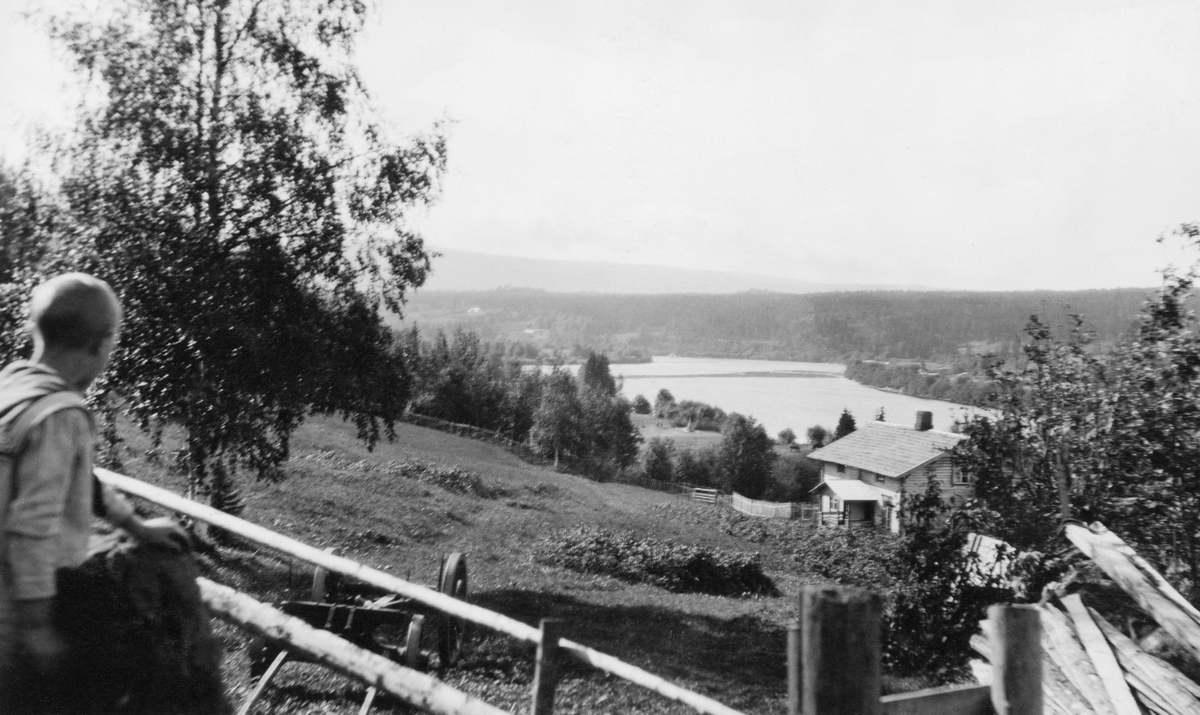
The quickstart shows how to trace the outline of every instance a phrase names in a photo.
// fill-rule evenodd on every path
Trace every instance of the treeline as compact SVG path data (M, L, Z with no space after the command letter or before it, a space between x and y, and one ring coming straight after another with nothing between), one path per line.
M458 330L451 335L438 331L427 341L415 326L399 335L398 346L410 376L410 409L418 414L499 432L516 442L528 443L538 454L596 479L610 479L635 463L641 438L631 419L631 404L620 396L606 356L591 352L581 367L577 378L559 366L547 372L522 366L505 343L485 343L476 334Z
M976 371L965 371L954 374L951 369L930 370L917 363L890 364L885 362L872 360L859 360L847 365L845 376L863 384L912 396L943 400L964 404L983 404L995 387L994 382Z
M970 292L855 292L811 294L746 293L729 295L635 295L567 294L511 289L476 292L425 292L415 295L407 308L407 321L429 326L464 327L488 339L523 339L533 331L542 345L603 347L610 356L618 349L657 354L820 361L900 358L949 362L989 353L1008 359L1021 355L1024 328L1032 314L1051 324L1067 324L1069 315L1082 314L1101 345L1113 344L1128 333L1131 323L1152 290L1134 288L1084 291Z

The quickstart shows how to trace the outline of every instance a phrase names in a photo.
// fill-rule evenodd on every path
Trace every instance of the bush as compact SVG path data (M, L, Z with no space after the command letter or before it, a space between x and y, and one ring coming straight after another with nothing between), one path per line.
M674 427L686 427L694 430L719 432L723 428L727 415L721 408L697 401L685 400L676 405L672 405L666 415Z
M535 550L538 561L583 573L608 575L633 583L649 583L674 592L701 593L723 596L777 595L774 584L762 571L760 555L733 552L697 546L672 544L649 538L637 538L631 533L618 533L583 526L554 532L540 539Z
M650 414L652 411L652 406L644 395L639 394L633 398L632 405L634 412L638 414Z
M792 557L802 573L816 575L840 584L863 587L886 596L894 592L899 583L894 568L901 543L900 536L880 530L853 530L841 528L823 528L806 533L805 538L795 541Z
M415 459L410 459L403 462L390 461L383 463L366 460L352 461L339 456L333 450L322 450L303 456L304 460L318 463L331 468L360 473L381 473L388 476L411 479L455 493L484 498L493 498L504 495L504 490L492 488L484 484L478 473L455 466L448 467Z

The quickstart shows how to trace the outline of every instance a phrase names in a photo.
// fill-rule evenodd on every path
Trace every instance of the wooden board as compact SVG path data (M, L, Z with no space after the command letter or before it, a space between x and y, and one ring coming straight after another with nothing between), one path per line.
M1118 715L1141 715L1141 712L1125 680L1124 674L1103 634L1093 621L1078 595L1074 594L1061 599L1075 626L1075 630L1100 680L1102 685Z
M906 693L883 696L881 702L883 715L991 715L994 711L991 705L991 688L987 685L972 685L968 686L953 686L928 689Z

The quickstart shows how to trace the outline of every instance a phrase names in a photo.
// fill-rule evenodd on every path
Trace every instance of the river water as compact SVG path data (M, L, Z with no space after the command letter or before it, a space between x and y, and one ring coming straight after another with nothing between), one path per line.
M859 423L872 419L882 407L887 421L902 424L914 424L916 411L932 411L935 429L948 430L955 420L962 420L973 408L955 403L911 397L864 386L842 376L845 366L841 364L655 356L649 364L614 364L611 371L623 379L622 393L630 399L641 393L652 403L660 389L668 389L677 401L694 400L714 405L728 412L737 412L755 417L772 436L789 426L803 442L807 428L818 423L832 432L843 409L848 408Z

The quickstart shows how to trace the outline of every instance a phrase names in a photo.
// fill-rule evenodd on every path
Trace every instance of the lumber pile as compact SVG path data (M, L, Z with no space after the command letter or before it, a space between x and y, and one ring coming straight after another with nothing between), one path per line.
M1037 606L1041 616L1043 656L1043 700L1046 714L1067 715L1200 715L1200 686L1164 660L1148 653L1074 594ZM1200 662L1200 613L1134 550L1100 524L1089 527L1068 525L1065 533L1075 546L1123 589L1168 636ZM985 620L970 644L980 655L990 660L993 640L989 638L990 623Z

